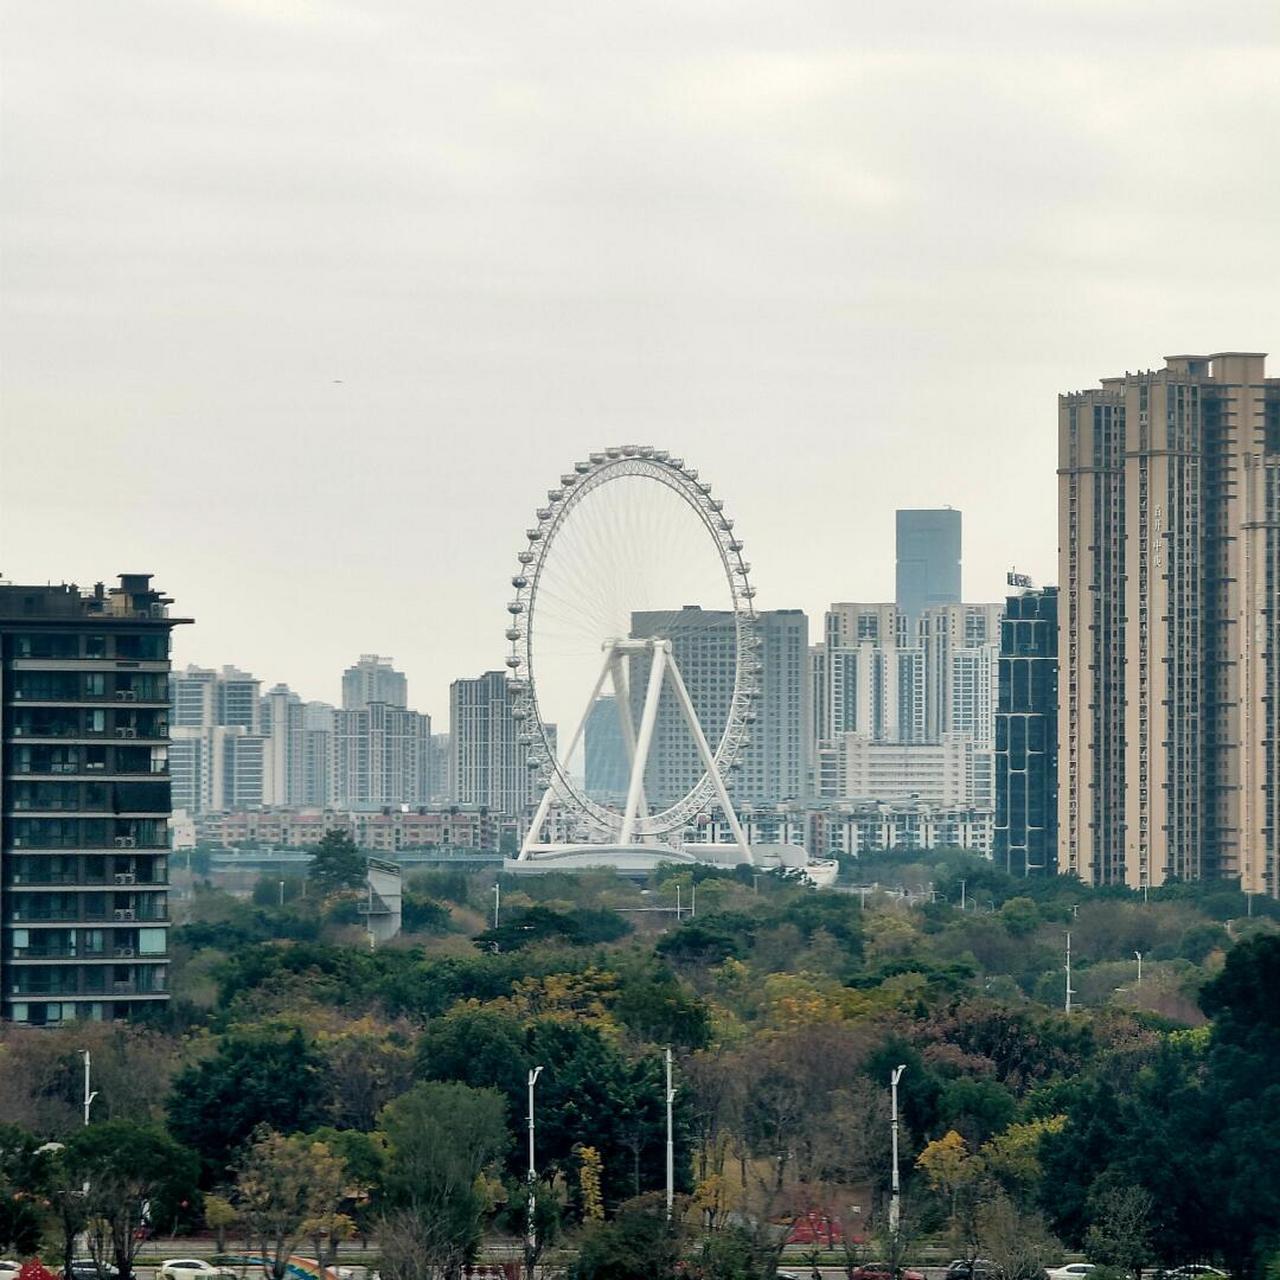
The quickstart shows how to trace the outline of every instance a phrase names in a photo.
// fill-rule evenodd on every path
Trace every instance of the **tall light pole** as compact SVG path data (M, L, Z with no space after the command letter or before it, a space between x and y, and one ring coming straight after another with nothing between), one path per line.
M538 1066L528 1072L528 1200L527 1245L531 1259L536 1249L536 1233L535 1218L536 1196L534 1094L535 1085L544 1067Z
M672 1050L668 1047L665 1053L666 1077L666 1089L665 1093L667 1134L666 1141L666 1212L667 1222L671 1221L673 1214L674 1188L674 1147L673 1106L675 1095L672 1078L673 1062Z
M1071 935L1068 930L1066 937L1065 970L1066 979L1065 1002L1065 1012L1070 1014L1072 1010L1072 997L1075 993L1071 984Z
M96 1090L91 1092L90 1082L91 1058L89 1050L81 1050L84 1063L83 1108L83 1124L88 1127L90 1120L90 1107L98 1095Z
M1137 961L1137 986L1140 988L1142 984L1142 971L1143 953L1135 949L1135 954Z
M899 1228L900 1212L900 1191L898 1149L899 1141L898 1086L900 1078L906 1068L906 1064L900 1064L891 1072L891 1118L892 1152L891 1195L889 1214L889 1229L896 1241Z
M500 894L500 883L495 879L494 890L494 929L496 930L499 926Z

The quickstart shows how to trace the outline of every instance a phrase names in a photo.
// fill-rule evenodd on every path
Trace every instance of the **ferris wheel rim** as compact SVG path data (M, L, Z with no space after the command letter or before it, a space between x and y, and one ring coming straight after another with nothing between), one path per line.
M734 685L725 721L711 752L721 778L731 769L749 738L752 705L758 693L759 660L753 588L742 542L720 499L712 496L712 486L681 458L647 445L620 445L593 453L560 476L560 484L548 491L547 504L536 509L536 523L526 530L527 547L518 554L519 567L511 580L517 595L508 603L510 649L507 660L521 742L541 754L533 758L539 789L551 788L555 799L606 834L617 831L623 815L591 798L569 775L567 750L563 760L553 742L538 697L536 624L538 588L559 531L586 495L620 479L639 478L661 483L696 514L716 547L728 592L735 636ZM715 781L706 769L681 796L661 810L636 820L636 836L660 836L674 831L705 810L715 793Z

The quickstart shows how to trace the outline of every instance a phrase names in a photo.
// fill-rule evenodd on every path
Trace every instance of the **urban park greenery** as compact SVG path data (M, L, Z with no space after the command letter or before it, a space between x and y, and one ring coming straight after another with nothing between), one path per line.
M1206 1262L1258 1280L1280 1268L1280 922L1275 904L1220 886L1172 886L1142 897L1062 879L1018 880L967 854L893 854L847 863L839 890L819 892L778 876L664 868L639 885L607 873L504 879L496 923L492 873L422 872L408 882L404 936L372 951L353 905L350 850L335 848L304 894L271 885L243 900L198 884L173 935L171 1003L141 1023L0 1032L0 1253L64 1268L78 1239L129 1280L144 1234L206 1233L264 1256L269 1280L299 1251L331 1263L346 1240L368 1243L386 1280L453 1280L498 1241L548 1277L767 1280L777 1272L938 1252L993 1260L1007 1280L1030 1280L1071 1252L1120 1274ZM889 1076L899 1064L904 1224L896 1240L886 1237L890 1163ZM526 1118L529 1073L537 1067L535 1229L529 1248ZM665 1051L675 1054L673 1213L666 1216ZM80 1050L92 1050L97 1098L89 1127L82 1126ZM1074 1005L1065 1012L1065 940L1071 931Z

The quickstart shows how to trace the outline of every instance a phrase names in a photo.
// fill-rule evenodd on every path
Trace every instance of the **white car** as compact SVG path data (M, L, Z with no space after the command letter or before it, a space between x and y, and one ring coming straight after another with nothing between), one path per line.
M215 1266L203 1259L186 1258L163 1261L156 1272L157 1280L236 1280L237 1273L229 1269Z
M1046 1274L1049 1280L1085 1280L1092 1271L1096 1269L1095 1264L1083 1263L1072 1263L1056 1268L1047 1269Z
M21 1268L22 1263L13 1260L5 1259L0 1259L0 1280L9 1280L17 1275Z

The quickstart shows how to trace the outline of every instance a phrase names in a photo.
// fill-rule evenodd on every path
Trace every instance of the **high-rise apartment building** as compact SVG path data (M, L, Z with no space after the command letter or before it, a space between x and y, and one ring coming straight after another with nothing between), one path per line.
M356 664L344 671L342 685L342 709L349 711L365 710L371 703L383 703L392 708L406 709L408 705L407 692L407 680L404 674L393 669L391 658L371 654L362 655Z
M129 574L108 592L100 584L88 595L75 587L0 585L0 1002L0 1015L17 1022L39 1025L126 1017L141 1005L167 999L167 927L169 784L169 631L182 620L167 616L170 600L150 586L150 575Z
M285 806L295 803L302 788L303 754L301 749L304 713L304 705L300 696L284 684L276 684L262 697L260 715L265 741L265 759L263 803L268 806Z
M1013 876L1053 873L1057 868L1058 798L1058 589L1052 586L1037 590L1028 589L1007 598L999 661L999 693L995 724L996 803L994 837L994 859Z
M332 802L334 787L333 770L335 719L335 710L330 704L315 701L303 704L300 754L302 759L298 795L289 803L302 806L326 806Z
M994 806L994 727L1001 604L955 604L927 606L914 618L893 603L835 603L826 614L823 644L810 651L809 681L813 699L812 722L815 796L845 798L845 782L838 781L837 758L855 748L841 744L851 734L863 743L922 748L896 773L904 779L914 771L943 766L944 755L932 749L948 739L967 738L972 747L964 775L972 785L960 803L985 809ZM940 793L949 783L939 774L931 793ZM857 778L857 770L844 770L844 777Z
M1280 615L1280 379L1267 378L1261 353L1169 356L1163 369L1124 374L1059 399L1059 866L1089 882L1155 886L1169 879L1238 878L1247 891L1277 894L1276 847L1280 798Z
M522 817L537 794L532 771L527 765L528 747L520 743L517 722L512 715L513 701L505 672L492 670L475 679L454 680L450 690L450 772L452 799L459 804L485 806L507 816Z
M941 605L958 604L961 600L961 512L949 508L898 510L896 514L896 580L895 601L900 612L908 619L918 619L925 609Z
M259 679L230 665L218 671L190 666L173 674L170 680L173 724L170 758L173 773L173 807L193 815L206 812L257 807L273 802L273 750L269 736L270 697L265 720ZM286 768L285 755L280 753L281 768Z
M909 619L893 604L835 603L827 612L824 629L826 670L819 692L825 694L825 704L812 712L815 731L821 726L820 742L852 731L879 742L922 742L926 740L925 654L913 640Z
M735 799L754 802L777 802L806 796L809 784L811 715L809 701L808 617L800 610L772 610L757 614L758 653L761 669L751 737L740 756L733 778ZM736 675L737 640L735 614L688 605L678 611L648 611L632 613L631 632L633 638L668 637L672 650L701 724L713 749L724 729L732 699ZM704 772L700 757L670 688L663 688L646 775L646 796L653 805L669 805L681 797ZM630 660L630 686L634 723L639 724L647 682L647 658Z
M334 802L340 806L379 805L426 805L430 799L431 719L427 715L373 701L361 710L340 710L333 712Z

